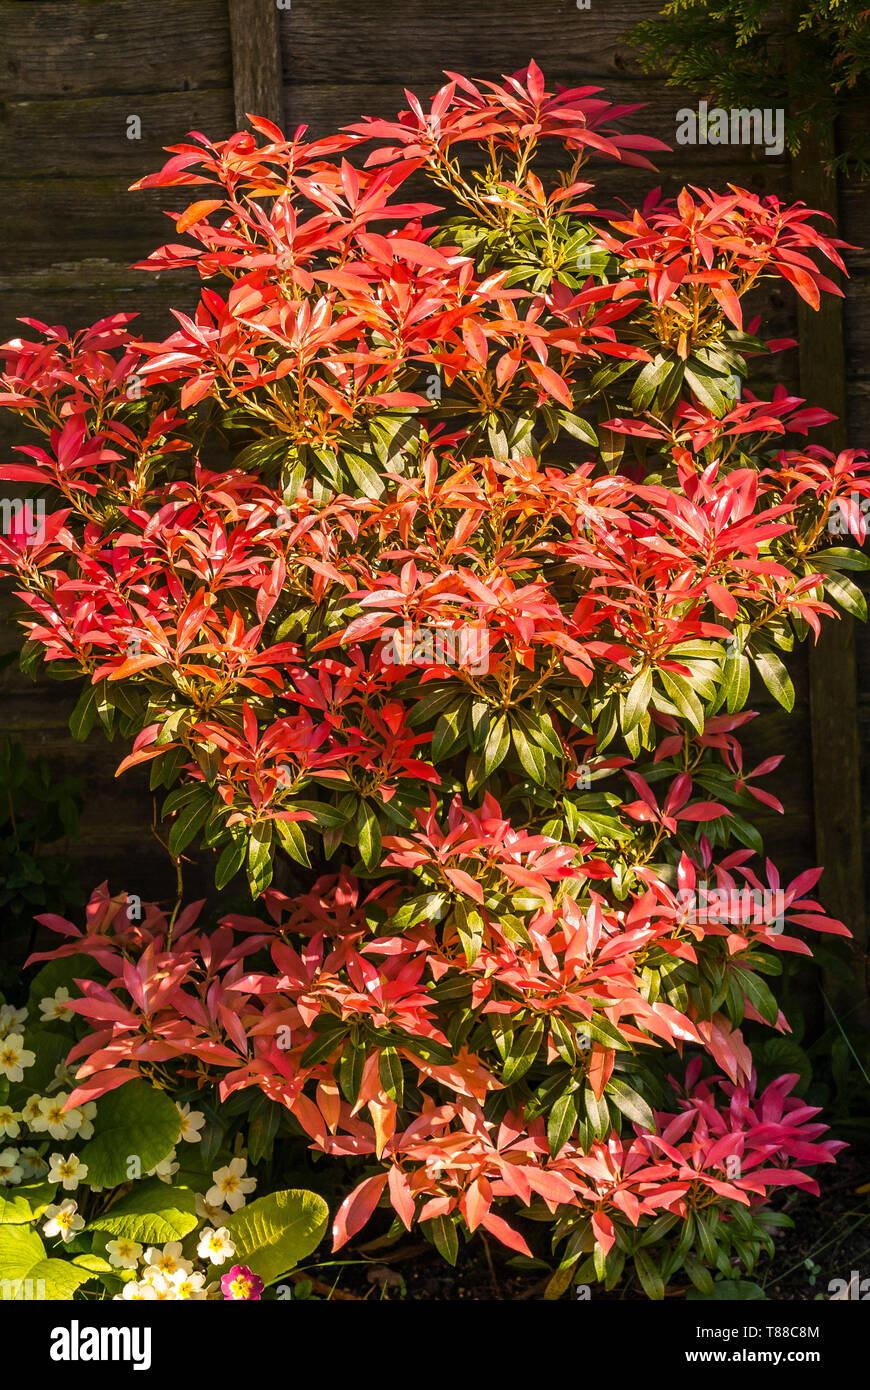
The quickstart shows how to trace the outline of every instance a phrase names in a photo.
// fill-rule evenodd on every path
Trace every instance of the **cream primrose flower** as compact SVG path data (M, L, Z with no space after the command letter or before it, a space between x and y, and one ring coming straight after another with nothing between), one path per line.
M213 1226L217 1226L221 1218L226 1213L219 1207L209 1204L201 1194L195 1193L195 1212L201 1219L207 1221Z
M167 1184L171 1183L172 1177L179 1169L180 1165L176 1160L176 1150L173 1148L169 1155L158 1163L157 1165L146 1173L147 1177L157 1176L162 1181Z
M178 1269L176 1272L167 1276L170 1283L176 1288L176 1298L180 1301L201 1301L207 1298L208 1292L205 1286L205 1274L198 1272L192 1272L186 1273Z
M150 1266L145 1269L140 1280L140 1284L150 1287L154 1290L156 1297L159 1301L174 1301L177 1296L175 1287L168 1279L164 1273L155 1266Z
M4 1037L12 1031L16 1031L23 1027L28 1017L28 1011L26 1007L18 1008L9 1004L2 1004L0 1008L0 1037Z
M8 1146L5 1150L0 1151L0 1187L17 1184L21 1181L23 1174L23 1169L19 1161L19 1154L17 1149Z
M31 1129L35 1132L47 1131L52 1138L59 1140L69 1139L79 1131L83 1117L80 1111L74 1108L69 1110L64 1109L69 1097L69 1092L61 1091L54 1097L45 1097L40 1103L40 1117L31 1123Z
M74 1087L76 1080L76 1069L69 1067L63 1060L55 1068L53 1078L46 1089L50 1092L55 1090L59 1087L64 1087L70 1089Z
M32 1094L22 1108L21 1117L24 1123L33 1130L35 1121L39 1123L44 1127L42 1112L42 1102L44 1098L38 1094Z
M10 1032L4 1039L0 1040L0 1073L6 1076L10 1082L19 1082L23 1080L24 1069L33 1065L36 1059L34 1052L24 1048L23 1036L16 1032Z
M115 1240L111 1240L106 1243L106 1252L110 1263L113 1267L121 1269L131 1269L136 1268L143 1253L143 1247L139 1243L127 1238L121 1237Z
M182 1246L181 1242L170 1242L163 1246L162 1250L155 1247L148 1247L145 1252L144 1259L146 1266L155 1268L167 1277L179 1272L187 1275L193 1268L193 1262L181 1257Z
M181 1122L180 1139L192 1143L199 1142L202 1137L200 1132L205 1123L205 1115L198 1111L192 1111L189 1104L182 1105L177 1103L177 1107Z
M205 1228L201 1233L197 1248L197 1254L202 1259L207 1259L213 1264L222 1264L236 1253L236 1249L225 1226L217 1229Z
M67 1006L71 995L66 987L59 987L54 995L42 998L39 1004L42 1017L40 1022L63 1021L73 1018L73 1011Z
M83 1229L85 1223L83 1218L77 1214L77 1203L72 1199L66 1199L62 1204L47 1206L43 1215L48 1218L43 1226L43 1233L48 1237L61 1236L62 1240L66 1243L72 1240L77 1231Z
M85 1180L89 1169L74 1153L66 1156L56 1153L50 1156L50 1171L48 1177L48 1182L61 1182L65 1191L75 1190L79 1183Z
M84 1105L68 1113L78 1115L80 1119L76 1133L76 1137L83 1140L88 1140L93 1137L94 1129L93 1120L97 1112L96 1102L86 1102Z
M19 1150L19 1161L24 1169L25 1177L29 1179L35 1179L39 1178L48 1171L48 1165L34 1147L26 1147Z
M21 1116L8 1105L0 1105L0 1137L17 1138L20 1132L20 1122Z
M206 1201L213 1205L221 1206L225 1203L234 1213L245 1204L246 1195L256 1189L256 1179L246 1176L247 1159L237 1156L226 1166L213 1172L213 1185L206 1194Z
M114 1300L131 1301L154 1301L159 1297L153 1286L140 1282L131 1281L126 1284L121 1294L114 1295Z

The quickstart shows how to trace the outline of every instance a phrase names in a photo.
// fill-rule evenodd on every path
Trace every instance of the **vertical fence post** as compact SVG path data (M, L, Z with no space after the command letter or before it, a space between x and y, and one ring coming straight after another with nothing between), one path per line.
M829 978L826 989L830 998L856 1018L868 1011L865 978L867 946L863 868L859 738L854 620L845 613L839 620L823 622L819 641L809 647L809 675L815 844L818 863L825 867L819 894L830 913L844 921L854 935L857 961L856 977L851 987ZM799 301L798 322L801 393L811 405L821 405L839 418L829 426L813 438L836 452L846 446L846 373L842 302L837 296L824 295L818 312ZM834 124L818 122L802 140L801 148L792 165L792 194L807 205L838 217L836 177L825 171L835 153Z
M264 117L280 125L284 122L281 54L278 15L276 0L229 0L229 13L235 111L237 127L244 130L246 113Z

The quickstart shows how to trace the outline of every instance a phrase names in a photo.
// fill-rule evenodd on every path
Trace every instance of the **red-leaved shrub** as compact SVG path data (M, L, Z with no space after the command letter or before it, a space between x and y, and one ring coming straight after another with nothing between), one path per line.
M97 966L72 1008L86 1020L72 1105L142 1074L166 1084L260 1089L321 1152L367 1164L334 1221L339 1246L385 1203L455 1260L460 1232L484 1228L517 1252L529 1253L515 1217L547 1221L560 1258L554 1293L576 1277L618 1281L628 1258L650 1298L683 1269L702 1290L720 1273L748 1270L771 1241L765 1199L783 1183L816 1188L801 1166L832 1160L837 1149L783 1076L757 1093L743 1022L789 1028L767 983L783 951L808 953L805 930L849 934L810 898L818 870L783 886L750 819L755 802L782 809L759 782L780 759L745 768L740 741L752 669L787 709L795 696L781 655L840 607L863 607L847 572L865 566L859 550L831 544L833 518L863 541L859 499L870 494L867 456L794 443L831 417L776 387L768 399L743 388L748 361L793 344L764 342L743 322L743 297L764 278L781 276L811 305L832 289L813 256L841 265L840 242L816 230L813 212L731 187L724 195L694 189L623 216L599 212L578 172L592 154L640 166L658 142L613 128L620 115L589 88L548 92L534 63L499 86L452 75L425 113L414 97L396 122L371 120L311 144L262 120L218 145L197 134L140 186L206 186L176 222L186 241L161 247L142 264L152 271L195 265L203 281L198 307L163 343L139 341L119 314L75 335L25 319L35 337L6 344L2 402L42 436L0 475L43 487L52 504L38 530L6 538L0 557L25 606L26 665L87 678L71 722L77 738L97 724L134 742L120 769L149 760L175 860L196 840L215 853L219 889L245 873L265 915L230 914L211 932L195 925L200 904L131 921L125 896L94 895L84 930L44 916ZM411 176L432 180L452 205L447 219L402 188ZM567 151L565 172L545 185L532 165L554 147ZM289 893L269 887L278 858L290 859Z

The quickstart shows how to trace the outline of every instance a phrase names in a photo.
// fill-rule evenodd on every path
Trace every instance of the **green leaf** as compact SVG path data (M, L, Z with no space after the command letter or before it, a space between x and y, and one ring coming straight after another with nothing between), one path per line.
M769 1024L774 1025L777 1021L779 1010L777 1001L766 984L752 971L738 967L733 967L733 973L747 998L753 1007Z
M780 705L789 712L793 709L795 698L794 686L782 661L773 651L755 653L752 658L766 687Z
M220 892L241 869L244 863L248 847L246 842L242 837L233 841L224 848L218 860L215 871L215 886Z
M711 1293L705 1295L696 1289L689 1290L686 1296L689 1301L704 1301L708 1299L712 1301L767 1301L767 1297L762 1287L754 1282L742 1280L718 1280L713 1284Z
M855 547L831 547L812 555L808 567L808 572L820 571L826 574L831 571L848 570L864 571L870 569L870 557Z
M566 1092L556 1100L549 1114L547 1125L547 1137L550 1154L555 1158L568 1141L576 1125L578 1117L578 1098L575 1092Z
M364 799L359 805L356 821L358 844L361 858L365 867L370 869L378 864L381 855L382 839L380 827L377 816L371 806Z
M164 1093L143 1080L135 1079L102 1097L98 1103L94 1137L80 1151L79 1158L88 1166L88 1183L106 1187L116 1187L129 1179L128 1166L131 1159L139 1158L142 1176L169 1155L178 1140L181 1129L180 1115L174 1102Z
M268 1285L277 1281L316 1248L326 1231L328 1222L328 1206L321 1197L309 1190L279 1190L250 1202L226 1218L225 1225L235 1246L235 1254L229 1258L232 1263L246 1265Z
M659 1270L648 1253L642 1249L637 1249L634 1253L633 1257L635 1268L644 1291L651 1300L660 1301L664 1299L664 1284Z
M722 669L723 686L728 713L735 713L742 709L749 695L750 681L750 668L748 658L742 652L727 656Z
M390 920L395 929L402 932L427 917L440 920L448 900L446 892L431 892L408 899L399 907Z
M850 580L841 575L828 574L825 579L825 596L831 598L843 609L862 622L867 620L867 606L865 598L860 589Z
M343 454L343 460L351 476L363 495L376 500L381 496L384 490L384 482L370 462L361 456L345 450Z
M510 744L510 728L506 716L500 716L491 729L485 745L483 757L483 768L484 776L488 778L500 765L507 754Z
M611 1116L605 1097L597 1098L591 1088L587 1086L584 1092L583 1103L586 1115L592 1126L596 1138L603 1139L608 1135L611 1129Z
M44 1245L38 1234L27 1226L10 1225L0 1228L0 1300L25 1298L24 1283L30 1283L34 1297L41 1296L50 1301L70 1300L75 1291L89 1276L86 1271L76 1269L69 1261L47 1257Z
M456 698L455 687L450 685L445 688L435 688L430 693L426 694L411 707L407 719L408 724L412 727L428 723L433 716L437 715Z
M326 1032L321 1036L317 1037L308 1044L303 1053L301 1061L303 1066L312 1066L327 1059L346 1038L346 1030L339 1019L339 1026Z
M363 1076L367 1055L364 1048L353 1044L344 1049L339 1059L338 1078L341 1091L348 1103L354 1105L358 1098Z
M513 1035L502 1073L502 1080L506 1086L521 1078L532 1066L538 1054L546 1026L546 1019L541 1015L529 1028L517 1028Z
M569 434L594 448L598 447L598 438L593 428L583 419L579 416L566 410L558 411L558 418L563 429Z
M613 1101L620 1111L633 1122L650 1131L655 1131L655 1122L653 1112L641 1096L618 1077L612 1077L606 1087L606 1093Z
M331 829L343 826L347 823L347 816L339 808L326 803L294 798L292 805L294 810L304 810L310 812L315 818L318 825Z
M389 1045L381 1050L379 1061L379 1076L382 1084L388 1096L401 1106L403 1100L404 1078L401 1060L395 1048Z
M39 1183L24 1186L12 1187L0 1189L0 1225L25 1224L39 1219L47 1206L53 1202L57 1184Z
M697 399L701 404L709 409L719 418L727 412L729 403L727 398L723 393L721 380L700 370L697 366L690 369L687 364L684 373L684 377Z
M646 667L634 680L625 698L624 713L622 724L623 733L633 729L643 718L651 700L653 688L652 673L650 669Z
M169 852L174 856L179 855L203 826L211 809L211 796L206 794L188 802L178 814L171 827L168 839Z
M672 358L657 354L653 360L645 364L633 383L630 394L630 401L635 410L642 411L648 408L654 399L657 391L671 373L674 365Z
M69 727L73 738L78 741L83 741L87 738L97 719L97 697L100 686L88 684L82 691L74 709L69 717Z
M270 1161L274 1140L278 1132L281 1119L286 1112L284 1108L260 1093L252 1104L248 1113L247 1140L247 1149L249 1162L255 1165L263 1160Z
M683 1262L685 1268L693 1285L698 1292L706 1296L713 1295L714 1283L711 1272L692 1255L686 1255Z
M306 867L310 867L310 861L304 833L299 822L276 821L272 822L282 847L289 857Z
M88 1229L99 1232L112 1239L123 1238L136 1241L143 1245L161 1246L172 1241L182 1240L198 1223L195 1207L195 1194L192 1189L163 1183L160 1179L154 1178L137 1185L132 1191L114 1202L108 1211L92 1219L88 1224Z
M431 742L430 757L432 763L438 763L452 752L458 742L464 725L468 703L467 699L463 699L446 713L440 715L435 725Z
M546 759L542 749L530 742L518 724L512 724L511 733L514 747L521 765L530 778L538 784L543 784L546 777Z
M269 885L272 878L273 866L271 848L272 843L273 825L285 828L286 822L272 822L256 823L251 827L247 848L247 875L252 894L256 899Z
M467 906L460 900L455 903L454 917L459 937L462 944L467 964L471 966L476 960L482 947L484 932L484 922L482 917L476 909Z
M91 1273L116 1273L112 1266L106 1259L96 1254L87 1252L73 1256L72 1264Z
M704 726L704 710L689 680L685 677L659 669L658 675L667 694L679 712L694 728L698 733L702 733Z
M447 1216L441 1215L433 1218L422 1224L421 1228L432 1240L440 1254L451 1266L455 1266L458 1256L459 1245L458 1236L454 1222Z

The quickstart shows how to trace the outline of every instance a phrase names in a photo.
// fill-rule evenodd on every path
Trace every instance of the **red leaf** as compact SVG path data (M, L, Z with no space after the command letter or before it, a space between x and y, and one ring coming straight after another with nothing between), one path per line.
M333 1226L333 1248L337 1250L362 1229L370 1218L388 1181L388 1173L382 1173L364 1180L343 1202L337 1213Z

